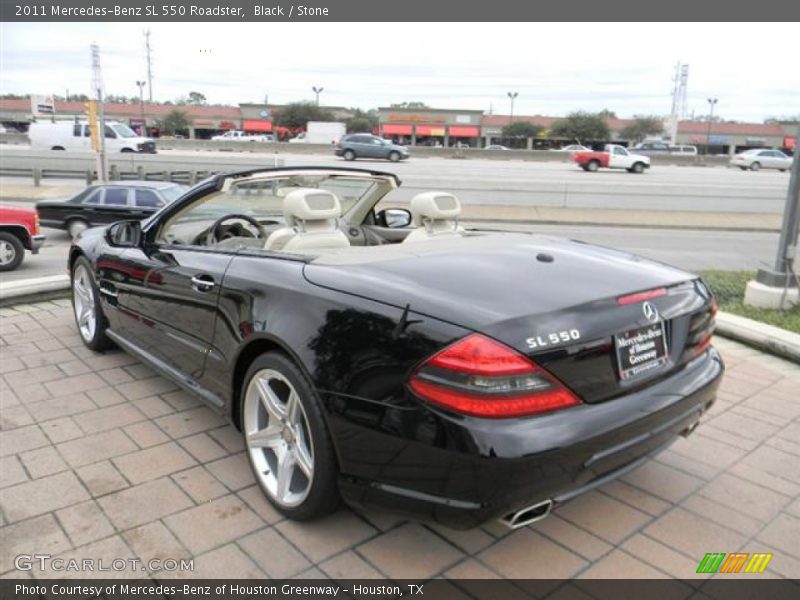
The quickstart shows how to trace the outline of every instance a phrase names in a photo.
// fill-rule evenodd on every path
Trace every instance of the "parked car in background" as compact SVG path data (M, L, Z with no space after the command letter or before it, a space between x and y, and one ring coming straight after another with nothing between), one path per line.
M493 144L486 147L485 150L498 150L505 151L510 149L502 145Z
M231 130L219 135L212 136L211 141L228 141L251 142L275 142L276 140L274 135L270 134L250 134L240 130Z
M188 187L170 182L146 181L122 181L91 185L73 197L65 199L41 201L37 203L42 225L65 230L74 238L88 228L121 220L145 219L167 204L180 197Z
M30 124L28 131L28 135L33 149L44 149L62 151L91 151L91 142L89 126L87 122L61 121L37 121ZM105 121L105 148L108 153L121 152L156 153L156 143L152 138L140 136L125 124L115 121Z
M631 153L625 148L618 145L610 144L606 145L603 152L576 152L571 155L571 160L575 162L586 171L594 172L600 168L625 169L632 173L643 173L645 169L650 168L650 157L638 154Z
M682 155L693 156L698 154L698 150L696 146L690 145L677 145L669 147L669 155Z
M645 155L670 154L671 148L668 142L660 141L646 141L637 144L630 148L631 151L638 154Z
M16 269L23 262L25 250L29 250L33 254L37 254L39 249L45 241L45 236L40 233L40 225L39 216L36 210L28 208L0 205L0 271L8 271Z
M408 158L410 154L407 147L394 144L387 140L370 134L353 134L344 136L335 146L334 151L335 155L349 161L359 158L376 158L387 159L393 162Z
M585 146L578 144L572 144L557 149L553 149L552 151L565 152L580 152L591 151L591 149Z
M777 169L781 171L785 171L792 168L792 158L778 150L766 149L751 149L733 156L730 161L730 166L736 166L743 170L748 170L757 171L763 168L768 169Z

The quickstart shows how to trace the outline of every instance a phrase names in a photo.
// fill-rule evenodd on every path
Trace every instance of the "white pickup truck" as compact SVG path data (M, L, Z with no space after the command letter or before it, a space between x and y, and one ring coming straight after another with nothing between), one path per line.
M213 141L228 141L251 142L275 142L275 137L270 134L249 134L240 130L229 130L223 134L214 136L210 139Z
M650 168L651 160L649 156L631 153L621 145L607 144L603 152L589 151L581 151L572 153L571 160L587 171L594 172L600 168L625 169L632 173L642 173L646 169Z

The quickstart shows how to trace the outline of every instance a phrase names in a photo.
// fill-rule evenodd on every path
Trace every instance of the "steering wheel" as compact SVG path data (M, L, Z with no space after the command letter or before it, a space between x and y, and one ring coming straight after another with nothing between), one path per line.
M262 239L266 239L267 235L262 225L254 218L248 215L242 214L229 214L221 217L214 222L209 229L206 238L206 245L212 245L221 241L219 235L219 229L223 222L232 219L238 219L243 220L256 228L257 232L256 238Z

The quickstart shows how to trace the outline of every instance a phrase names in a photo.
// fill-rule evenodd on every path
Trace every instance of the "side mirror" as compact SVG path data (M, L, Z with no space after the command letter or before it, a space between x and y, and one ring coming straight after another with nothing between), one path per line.
M389 228L404 228L409 226L412 221L412 216L409 210L398 208L390 208L380 211L376 216L377 224Z
M122 221L112 224L106 231L106 239L111 246L118 247L138 247L141 242L142 233L141 228L141 222L137 220Z

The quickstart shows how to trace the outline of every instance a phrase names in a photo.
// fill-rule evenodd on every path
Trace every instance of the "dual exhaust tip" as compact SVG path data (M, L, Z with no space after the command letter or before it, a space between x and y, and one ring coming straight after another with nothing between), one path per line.
M553 501L549 499L519 510L515 512L511 513L500 519L499 521L511 529L517 529L531 524L546 518L551 512L553 505Z

